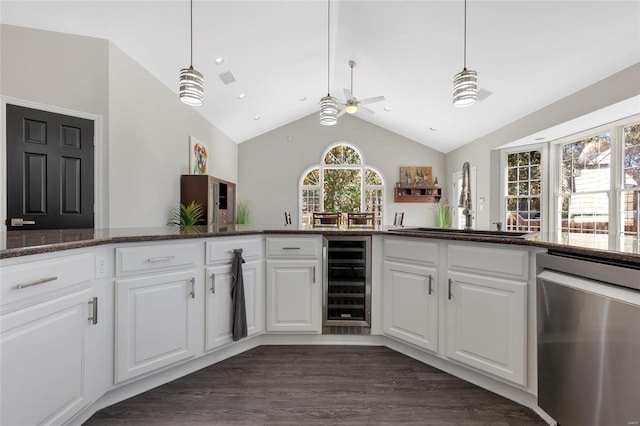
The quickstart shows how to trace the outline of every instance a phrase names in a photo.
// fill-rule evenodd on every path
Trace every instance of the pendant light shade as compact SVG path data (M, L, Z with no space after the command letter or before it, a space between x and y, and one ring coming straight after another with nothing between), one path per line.
M192 64L193 62L193 0L190 0L190 67L181 69L180 71L179 94L180 101L191 106L200 106L203 104L204 90L204 79L203 74L194 69Z
M337 122L338 109L337 102L336 98L331 96L330 94L326 94L328 95L320 99L320 124L328 126L331 125L335 125Z
M467 0L465 0L464 5L464 60L463 58L464 65L463 70L454 76L453 89L453 105L457 107L465 107L474 104L477 100L478 87L477 84L477 72L466 68L466 31L467 9Z
M468 70L465 68L454 76L453 91L453 104L457 107L465 107L474 104L477 100L477 72L472 70Z
M180 74L179 96L181 101L186 104L192 106L201 106L203 103L204 79L202 74L190 66L189 68L181 69Z
M328 0L327 25L327 96L320 99L320 124L322 125L329 126L337 124L338 107L336 98L330 95L330 0Z

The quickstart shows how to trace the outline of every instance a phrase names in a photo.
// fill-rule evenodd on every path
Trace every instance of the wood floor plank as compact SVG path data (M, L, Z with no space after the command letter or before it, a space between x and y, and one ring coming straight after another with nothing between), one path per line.
M425 425L522 426L547 425L534 412L513 402L385 347L343 346L261 346L99 411L86 422L84 426L133 425L175 426L196 425Z

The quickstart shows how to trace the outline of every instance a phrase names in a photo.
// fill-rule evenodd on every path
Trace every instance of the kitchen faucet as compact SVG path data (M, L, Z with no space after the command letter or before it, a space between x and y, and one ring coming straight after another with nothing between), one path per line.
M469 162L464 162L462 169L462 180L459 204L459 207L463 208L463 212L462 212L465 217L465 225L464 229L468 230L472 229L472 204L471 200L470 177L470 166Z

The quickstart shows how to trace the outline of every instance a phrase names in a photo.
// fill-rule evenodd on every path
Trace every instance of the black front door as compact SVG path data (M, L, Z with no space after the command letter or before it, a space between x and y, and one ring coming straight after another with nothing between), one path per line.
M12 105L7 105L6 114L7 144L7 230L34 229L92 228L94 224L94 149L93 145L94 131L94 121Z

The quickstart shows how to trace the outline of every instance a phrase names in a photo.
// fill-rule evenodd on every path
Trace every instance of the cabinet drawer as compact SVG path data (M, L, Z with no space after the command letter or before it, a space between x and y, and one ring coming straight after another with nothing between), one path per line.
M242 255L245 261L257 260L263 257L262 238L243 238L231 237L229 238L218 238L206 242L206 264L213 264L231 263L233 258L233 249L243 249Z
M266 243L267 257L285 257L289 258L293 257L308 258L316 258L320 256L320 250L321 246L320 239L315 237L308 238L298 237L291 238L285 237L279 237L275 238L267 238Z
M115 254L116 260L116 276L130 275L149 271L174 269L193 266L196 264L196 258L197 252L195 244L162 244L158 245L149 245L132 247L116 248Z
M95 266L94 256L90 252L67 256L62 256L36 261L28 262L7 266L0 269L1 296L0 298L2 306L19 301L61 290L79 284L91 281L93 277L93 273Z
M435 265L439 264L439 247L438 243L421 241L417 239L394 239L388 238L384 240L384 255L386 260L405 262L409 261Z
M448 246L448 261L450 269L456 269L480 273L496 275L507 278L516 278L527 280L528 278L529 255L528 251L513 249L506 249L483 246L465 245L460 245L452 244Z

